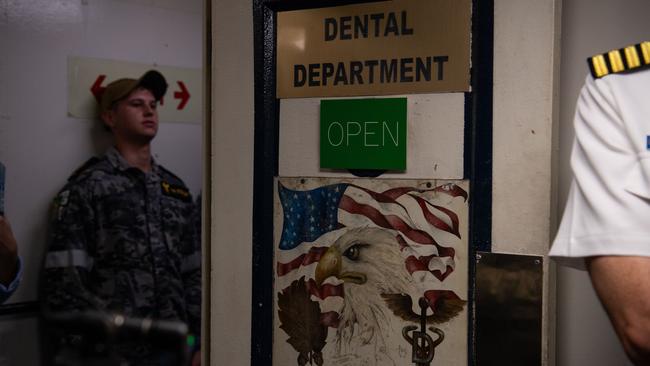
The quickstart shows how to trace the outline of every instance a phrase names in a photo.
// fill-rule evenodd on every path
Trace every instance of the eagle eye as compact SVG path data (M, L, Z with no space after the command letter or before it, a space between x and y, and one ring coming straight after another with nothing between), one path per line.
M366 245L356 243L358 244L354 244L347 249L342 255L351 260L356 261L358 260L360 255L361 249L361 248Z

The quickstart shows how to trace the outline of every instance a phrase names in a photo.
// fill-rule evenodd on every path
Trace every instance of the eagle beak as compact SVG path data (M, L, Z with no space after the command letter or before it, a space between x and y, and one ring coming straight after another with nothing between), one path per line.
M332 276L338 277L341 270L341 264L342 262L340 253L336 247L330 246L323 256L320 259L315 271L315 278L316 282L319 286L328 278Z

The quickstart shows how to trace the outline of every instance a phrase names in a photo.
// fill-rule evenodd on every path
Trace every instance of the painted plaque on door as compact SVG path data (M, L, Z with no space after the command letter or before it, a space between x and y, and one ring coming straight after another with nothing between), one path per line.
M322 365L357 366L431 365L466 366L468 345L467 329L468 269L468 181L279 178L275 180L274 225L275 268L274 277L274 326L273 365L283 366Z

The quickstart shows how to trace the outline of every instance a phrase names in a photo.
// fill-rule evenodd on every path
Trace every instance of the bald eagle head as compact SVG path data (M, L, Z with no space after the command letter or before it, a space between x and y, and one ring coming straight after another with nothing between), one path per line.
M403 258L400 253L400 246L394 232L379 228L355 228L342 235L332 244L321 258L316 269L315 278L320 285L328 278L333 276L345 283L346 290L350 289L371 288L379 292L394 292L404 290L412 280L406 271Z
M340 312L337 334L339 347L343 344L349 344L355 334L359 333L358 338L365 344L378 337L380 342L386 339L386 335L396 330L390 327L398 318L402 321L419 323L421 310L417 301L422 295L421 290L417 288L414 279L407 271L396 232L376 227L354 228L341 235L328 249L319 261L315 271L315 281L320 285L332 277L343 282L344 293L343 306ZM435 303L435 307L427 311L426 321L430 324L439 324L447 322L463 311L466 301L454 295L447 298L443 297Z
M395 232L379 228L356 228L348 231L335 241L321 258L316 268L315 277L317 283L321 284L331 276L343 282L344 294L344 303L340 313L337 334L341 337L340 341L349 341L356 332L360 332L359 336L363 342L368 343L389 323L389 318L393 316L382 295L389 294L407 295L417 294L413 280L406 270Z

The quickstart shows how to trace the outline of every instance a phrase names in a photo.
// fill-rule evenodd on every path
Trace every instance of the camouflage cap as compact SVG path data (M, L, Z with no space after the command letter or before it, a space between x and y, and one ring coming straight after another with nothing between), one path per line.
M167 89L168 85L163 75L159 72L155 70L149 70L138 79L126 78L122 78L114 81L107 85L101 96L100 107L100 114L110 109L114 103L126 97L134 90L139 87L141 87L151 91L157 101L159 101L164 95Z

